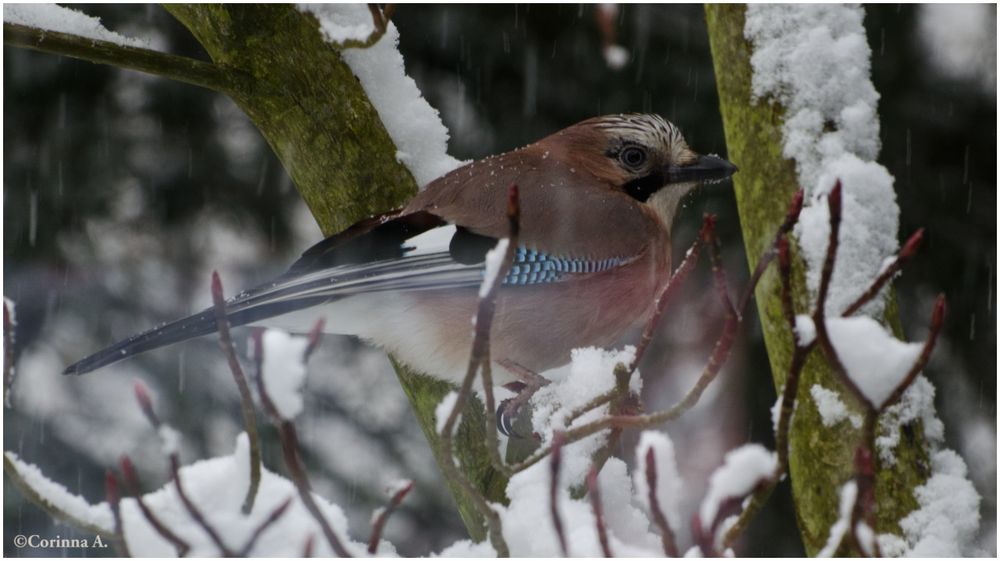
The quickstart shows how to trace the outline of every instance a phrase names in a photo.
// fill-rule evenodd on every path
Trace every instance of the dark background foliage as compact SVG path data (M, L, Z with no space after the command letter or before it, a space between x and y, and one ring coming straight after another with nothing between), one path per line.
M239 110L221 96L186 85L60 57L4 47L4 295L17 302L17 350L20 355L56 339L63 364L115 338L206 304L207 271L217 267L231 273L233 291L274 274L318 236L279 162ZM617 17L618 41L630 51L629 62L619 71L605 65L593 6L402 6L395 15L407 70L452 131L451 153L460 158L477 158L519 146L593 115L629 111L654 111L680 125L694 150L725 155L725 145L702 9L698 5L624 6ZM994 531L995 507L995 481L996 315L993 303L996 259L996 88L940 74L930 63L918 20L921 6L867 6L874 83L881 96L882 162L896 178L903 239L919 226L927 227L927 244L896 284L905 331L910 339L923 337L933 295L944 291L950 304L945 338L926 373L936 385L950 443L969 459L992 458L992 466L972 468L982 494L986 532ZM189 444L187 460L226 453L232 445L204 428L203 411L216 407L237 420L234 403L200 387L202 376L183 373L215 351L210 340L178 352L137 359L136 369L149 375ZM75 491L98 501L103 463L71 441L71 430L51 428L59 411L45 413L5 409L4 449L17 451ZM775 398L757 325L749 322L716 405L734 411L715 427L729 446L751 440L771 444L769 409ZM75 6L101 18L109 29L153 40L154 47L193 57L206 57L188 32L157 6ZM735 205L726 187L712 187L693 195L676 230L677 252L690 242L703 212L717 212L731 279L739 287L747 276ZM438 549L461 535L461 526L434 482L403 514L400 551L415 555ZM677 356L710 346L719 322L712 300L699 294L700 278L688 289L691 306L668 321L657 357ZM782 496L754 530L746 554L800 554L788 496ZM15 533L69 534L69 529L55 525L6 486L4 550L9 556L46 553L10 548ZM309 458L340 503L361 513L382 500L354 478L326 470L319 450ZM318 391L311 412L350 424L351 411ZM669 403L680 387L664 376L647 381L651 403ZM235 255L204 226L216 222L247 236ZM696 457L702 428L689 423L671 434ZM333 344L348 363L368 356L351 340ZM391 440L369 423L354 423L361 435ZM712 455L688 468L707 472L718 462ZM406 465L405 442L393 444L399 464ZM422 437L411 430L409 446L423 447ZM313 440L324 440L323 424L317 420ZM994 36L982 49L995 55ZM697 423L711 424L715 416L701 416Z

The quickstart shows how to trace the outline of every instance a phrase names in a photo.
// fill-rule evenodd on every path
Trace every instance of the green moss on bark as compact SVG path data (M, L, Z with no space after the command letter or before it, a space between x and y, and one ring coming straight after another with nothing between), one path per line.
M798 186L794 163L782 156L783 107L766 101L754 102L751 98L751 47L743 34L746 7L742 5L707 5L706 18L730 159L740 167L734 185L749 265L752 270L772 239ZM823 547L838 513L838 488L853 475L854 450L862 434L845 422L826 428L808 391L815 383L838 392L854 413L862 410L838 381L817 350L809 359L802 373L797 408L790 431L790 476L799 527L807 553L813 555ZM927 447L919 425L913 429L913 438L901 443L895 452L898 460L893 466L878 465L877 475L878 532L899 532L898 521L917 506L912 491L926 479ZM776 389L783 386L792 356L791 333L783 318L780 301L780 281L773 267L761 280L755 295ZM793 247L793 297L798 310L807 311L809 296L804 280L804 264ZM885 320L899 335L899 325L894 298L890 298Z

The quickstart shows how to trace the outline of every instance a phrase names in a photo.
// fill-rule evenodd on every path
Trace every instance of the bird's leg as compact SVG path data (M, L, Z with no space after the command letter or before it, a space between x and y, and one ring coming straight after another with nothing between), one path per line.
M528 403L536 392L550 383L550 381L533 371L509 359L501 359L496 362L520 380L503 385L505 388L516 393L515 397L504 400L499 405L496 412L498 430L505 435L521 438L530 438L531 434L520 434L524 431L515 430L518 413L523 406Z

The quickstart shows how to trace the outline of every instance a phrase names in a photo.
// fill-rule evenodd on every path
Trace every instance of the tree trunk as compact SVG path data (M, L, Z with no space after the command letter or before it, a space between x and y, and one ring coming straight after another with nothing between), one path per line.
M788 205L799 186L794 163L782 156L782 126L785 108L766 99L755 104L751 99L751 46L744 36L745 5L706 5L706 16L729 156L740 168L734 184L748 262L753 271L785 215ZM797 405L790 433L790 476L800 532L808 555L815 555L826 543L831 525L838 519L839 487L852 476L854 452L862 433L845 422L826 428L808 391L815 383L837 391L854 412L863 411L833 373L820 352L813 352L801 375ZM877 533L900 533L899 520L918 506L912 491L927 479L928 453L921 426L914 426L913 439L902 439L895 451L896 465L877 465ZM788 371L793 347L791 333L782 315L779 278L773 266L762 278L755 295L774 380L779 395ZM804 280L804 264L793 247L793 292L796 309L806 314L811 301ZM890 294L884 321L899 334L900 330L894 295ZM840 554L859 554L844 547Z
M361 218L401 206L418 188L409 170L395 159L396 148L360 84L335 47L322 38L316 18L287 5L165 5L166 9L190 30L218 65L249 75L249 81L237 82L227 92L260 130L285 167L326 236L338 232ZM505 501L506 478L492 469L485 447L486 417L480 402L473 400L454 439L460 467L490 502ZM452 460L442 457L435 428L434 408L451 388L449 384L411 370L393 360L398 377L439 463ZM483 519L455 481L447 481L471 536L478 541L486 537Z

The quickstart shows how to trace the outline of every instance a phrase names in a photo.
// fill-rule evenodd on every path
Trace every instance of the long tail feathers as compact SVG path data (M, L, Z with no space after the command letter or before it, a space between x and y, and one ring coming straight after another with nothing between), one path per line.
M117 362L135 355L186 340L216 332L217 326L214 310L210 308L201 312L146 331L116 343L67 367L62 373L80 375ZM297 300L261 305L229 313L228 317L231 326L241 326L287 313L320 303L316 300L326 300L325 298L315 299L306 298Z
M63 374L83 374L140 353L199 336L209 334L216 331L217 325L213 310L209 309L199 313L138 334L114 344L69 366L64 370Z

